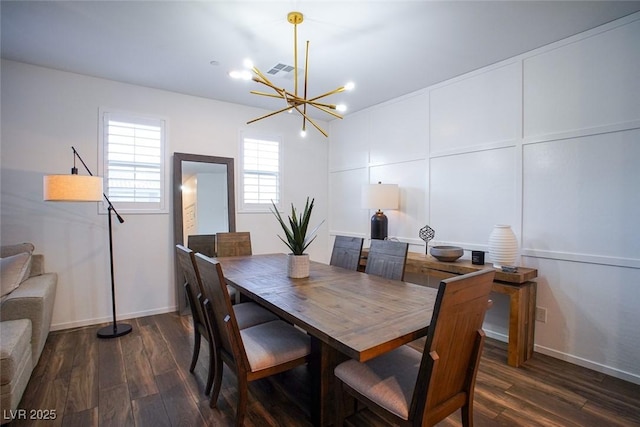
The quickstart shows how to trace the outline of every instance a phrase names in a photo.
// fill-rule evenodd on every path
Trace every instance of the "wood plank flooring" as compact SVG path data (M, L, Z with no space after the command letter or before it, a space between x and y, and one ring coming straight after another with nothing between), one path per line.
M29 414L31 410L55 411L55 420L14 420L9 426L77 426L81 427L132 426L233 426L237 390L233 373L225 370L222 390L217 409L211 409L204 393L208 360L206 344L202 346L199 362L194 375L188 372L193 342L190 317L171 313L130 320L134 331L126 336L111 340L96 339L96 331L101 325L51 333L20 405ZM506 365L506 345L488 338L482 358L476 389L475 408L475 426L640 426L640 386L623 381L536 353L522 368L513 368ZM272 379L251 383L246 426L310 426L308 412L309 402L308 373L305 366ZM349 421L353 427L385 425L364 410ZM438 426L460 426L458 412L442 422Z

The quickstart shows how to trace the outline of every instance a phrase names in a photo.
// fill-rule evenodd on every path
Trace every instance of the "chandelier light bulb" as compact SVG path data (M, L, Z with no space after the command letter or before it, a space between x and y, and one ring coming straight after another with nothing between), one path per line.
M301 130L300 132L300 136L304 138L307 135L306 130Z
M336 110L339 112L346 112L347 108L348 107L344 104L340 104L336 105Z
M352 82L347 82L344 87L346 91L350 91L354 89L355 88L355 84Z
M253 69L254 65L253 61L251 59L247 58L243 60L243 63L244 67L248 69Z
M233 70L229 72L229 76L235 79L244 80L251 80L252 78L252 74L247 70L240 70L242 71L237 70Z

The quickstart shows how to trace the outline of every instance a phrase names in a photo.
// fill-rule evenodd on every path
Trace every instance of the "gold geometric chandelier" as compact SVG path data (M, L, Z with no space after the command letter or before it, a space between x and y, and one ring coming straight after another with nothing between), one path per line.
M277 87L252 63L246 61L244 65L252 71L253 75L248 72L231 72L230 75L235 78L251 79L256 82L265 85L275 92L265 92L253 90L249 93L261 96L276 98L284 100L285 106L282 108L247 122L249 124L284 112L296 110L302 117L302 126L301 135L306 136L307 121L327 138L328 134L315 122L307 115L307 107L310 106L320 110L334 117L342 119L342 116L335 111L345 112L346 106L327 103L320 101L329 96L353 89L355 84L349 83L336 89L307 99L308 75L309 41L306 42L303 95L299 95L298 88L298 59L297 36L297 25L303 23L303 13L293 11L287 14L287 19L294 27L294 91L291 92L284 88Z

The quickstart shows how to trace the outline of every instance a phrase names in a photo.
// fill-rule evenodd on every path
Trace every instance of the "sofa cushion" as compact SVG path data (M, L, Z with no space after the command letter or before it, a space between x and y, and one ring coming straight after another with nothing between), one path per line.
M39 358L46 341L50 328L56 291L57 281L57 273L45 273L45 274L27 279L16 289L4 298L0 306L0 321L4 321L22 319L26 318L31 320L32 328L32 335L31 339L34 364L35 366Z
M25 252L3 258L0 258L0 285L1 291L0 296L3 297L14 290L25 280L29 277L31 264L31 252Z
M2 388L16 378L19 370L24 367L25 360L28 356L28 365L30 370L32 368L31 351L31 337L32 333L31 321L28 319L18 319L20 320L3 321L0 325L0 384Z
M0 247L0 258L3 258L25 252L32 253L36 247L31 243L19 243L21 244L5 245Z

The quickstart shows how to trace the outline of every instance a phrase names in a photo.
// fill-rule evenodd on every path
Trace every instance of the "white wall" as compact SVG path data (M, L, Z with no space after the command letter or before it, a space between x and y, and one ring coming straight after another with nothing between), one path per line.
M266 113L261 110L195 97L120 83L3 60L1 72L1 149L1 244L29 241L34 243L37 252L45 254L46 269L60 274L53 317L53 329L61 329L111 320L111 310L107 217L98 214L96 204L42 202L42 177L46 174L69 173L73 160L71 145L75 146L92 171L97 172L98 128L98 108L105 107L167 118L169 153L182 152L235 158L238 172L238 134L248 120ZM176 310L172 213L152 215L124 215L125 223L114 223L115 268L118 315L121 319ZM281 115L250 126L251 130L282 134L283 139L284 177L283 200L286 207L292 202L302 205L307 195L317 198L314 219L319 222L327 217L327 185L328 140L313 131L302 141L298 135L300 122L295 116ZM237 231L251 231L254 253L285 252L286 248L278 238L279 226L271 214L250 214L238 213ZM313 260L327 261L327 226L308 250ZM170 160L167 172L171 174L172 164Z
M511 224L520 242L521 265L539 269L537 306L547 308L547 323L536 322L535 350L640 384L640 220L640 48L640 13L591 31L348 116L343 122L331 122L330 168L330 234L367 235L369 213L359 207L360 184L379 180L400 185L402 199L400 211L389 212L389 235L411 243L411 251L425 251L417 237L419 229L426 223L436 230L435 243L487 251L488 237L494 224ZM493 295L496 302L484 325L489 335L506 341L508 302L502 295Z

